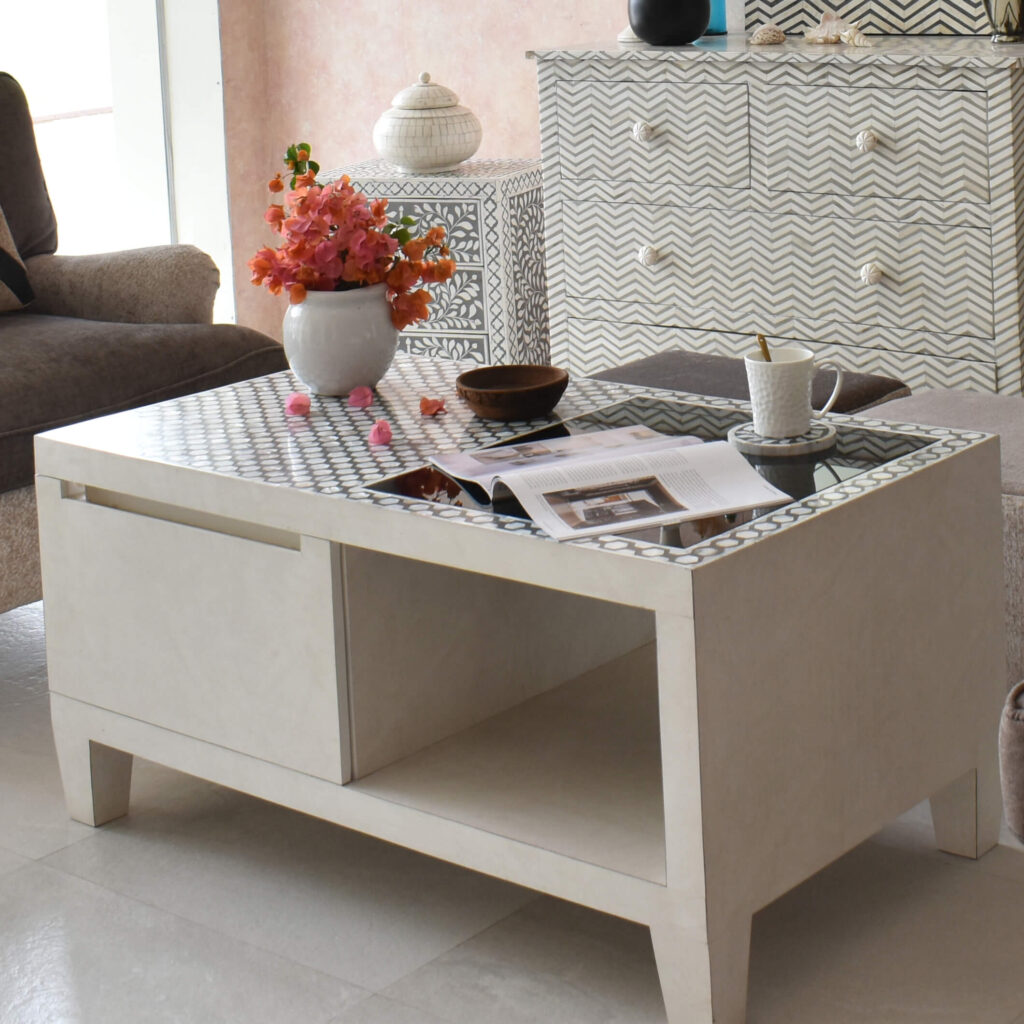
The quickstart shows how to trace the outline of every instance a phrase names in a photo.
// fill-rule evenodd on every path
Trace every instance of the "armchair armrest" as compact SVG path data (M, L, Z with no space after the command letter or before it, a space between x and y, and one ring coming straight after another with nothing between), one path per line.
M196 247L188 245L165 245L153 247L84 256L58 255L37 255L26 260L26 267L36 298L31 310L36 313L122 323L212 323L212 304L219 285L219 271L211 258Z

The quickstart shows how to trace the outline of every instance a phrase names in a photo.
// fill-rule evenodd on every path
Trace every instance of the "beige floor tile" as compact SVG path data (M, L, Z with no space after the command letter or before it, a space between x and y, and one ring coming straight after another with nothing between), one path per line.
M0 746L34 756L48 756L56 765L56 760L50 716L48 693L17 703L0 704Z
M0 615L0 715L5 705L15 704L44 695L47 691L42 606L41 602L10 610Z
M144 763L135 769L139 777L130 815L95 832L77 851L61 851L45 863L105 886L374 991L379 990L503 918L536 897L533 893L198 780L189 779Z
M1024 887L1008 889L1000 878L981 870L978 863L867 843L755 917L748 1024L865 1024L870 1021L903 1024L939 1023L1005 1024L1024 1008L1024 991L1009 978L1019 978L1019 965L1024 959Z
M9 850L0 847L0 876L4 875L32 863L28 858Z
M964 862L964 866L1002 879L1009 883L1019 892L1024 893L1024 851L1018 846L1009 846L1000 844L976 862L968 861Z
M28 1024L178 1024L220 1021L250 1024L325 1024L367 993L336 978L303 967L180 918L34 863L0 880L0 1020Z
M448 1020L441 1018L422 1009L405 1005L381 996L373 996L344 1013L330 1024L452 1024Z
M454 1024L534 1024L543 1020L565 1024L664 1024L665 1016L647 928L553 899L541 898L511 917L390 987L384 994L403 1003L422 1008Z
M93 834L93 829L70 820L65 807L59 773L52 748L34 754L29 750L0 744L0 845L29 858L40 858ZM0 716L5 716L13 710L9 705L0 709Z

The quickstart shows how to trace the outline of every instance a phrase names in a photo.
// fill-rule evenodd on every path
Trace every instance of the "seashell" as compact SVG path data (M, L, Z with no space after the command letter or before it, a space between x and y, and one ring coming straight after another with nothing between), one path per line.
M786 40L785 34L781 28L774 24L765 24L756 29L751 36L749 41L751 45L776 45L783 44Z
M846 44L857 47L872 47L873 43L859 29L856 23L848 23L848 27L844 31L840 33L840 40Z
M846 22L831 10L825 10L822 14L819 24L806 32L804 38L806 42L832 44L840 42L841 33L848 27Z

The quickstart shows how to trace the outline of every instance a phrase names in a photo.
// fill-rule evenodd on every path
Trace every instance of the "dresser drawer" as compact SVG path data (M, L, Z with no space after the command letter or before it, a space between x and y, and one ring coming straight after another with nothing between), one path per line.
M661 326L649 324L574 318L567 319L567 351L558 354L559 362L576 375L594 374L624 363L676 348L740 358L755 347L750 334ZM903 381L911 388L965 388L984 391L996 391L996 366L992 362L921 355L917 353L822 342L797 336L788 340L812 349L820 360L831 360L847 370L887 375Z
M809 219L744 211L579 202L565 205L565 219L576 226L575 246L565 259L566 292L569 296L717 310L724 324L740 313L771 317L828 320L986 338L993 336L993 315L990 236L985 229L946 230L938 227L828 218ZM871 266L878 270L878 279L868 283L861 277Z
M675 183L702 186L749 187L750 177L748 94L746 85L712 84L609 82L587 80L557 82L556 90L559 159L562 177Z
M765 90L760 121L767 187L771 190L961 202L986 203L989 199L986 97L984 93L922 90L783 86Z

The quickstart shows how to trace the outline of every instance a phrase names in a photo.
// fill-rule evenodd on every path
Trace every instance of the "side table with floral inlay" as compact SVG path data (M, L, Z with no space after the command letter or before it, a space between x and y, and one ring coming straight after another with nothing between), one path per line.
M549 354L543 242L543 214L540 160L505 159L472 161L440 174L407 174L378 159L322 172L317 179L328 183L347 173L354 186L372 197L386 197L395 216L411 215L425 223L444 225L458 270L452 281L431 288L435 298L429 321L402 333L400 346L413 353L472 359L480 363L549 362Z

